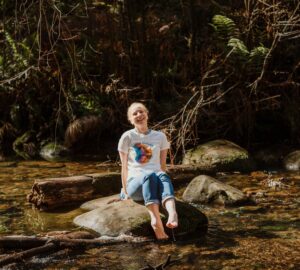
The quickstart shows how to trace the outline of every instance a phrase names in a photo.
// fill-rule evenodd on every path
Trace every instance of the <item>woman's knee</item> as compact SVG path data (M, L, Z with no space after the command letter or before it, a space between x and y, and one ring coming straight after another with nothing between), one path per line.
M161 173L157 175L157 176L163 184L164 183L172 184L171 181L170 176L165 173Z
M154 173L153 173L146 175L144 178L144 183L148 181L151 182L157 182L158 180L157 175Z

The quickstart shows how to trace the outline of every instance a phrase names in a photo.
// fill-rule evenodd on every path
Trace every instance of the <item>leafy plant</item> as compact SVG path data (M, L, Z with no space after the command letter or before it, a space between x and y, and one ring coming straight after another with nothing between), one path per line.
M231 19L225 16L221 15L215 15L212 19L212 24L210 24L214 29L218 39L222 40L227 41L231 38L240 36L239 35L239 31L237 27L236 26L235 22Z
M5 36L6 40L9 45L12 52L13 60L18 64L23 66L24 67L28 65L28 62L26 58L19 52L18 48L19 44L15 41L13 39L10 34L6 31L4 31ZM22 44L22 46L24 49L25 47L27 52L30 51L28 47L24 44Z
M270 50L262 45L258 46L251 50L249 57L248 65L250 70L259 72L261 69L263 65L264 61L268 54L269 51Z
M239 39L235 38L231 38L228 42L227 46L230 48L231 48L231 53L233 57L239 61L243 61L244 62L248 61L249 56L249 52L244 42Z

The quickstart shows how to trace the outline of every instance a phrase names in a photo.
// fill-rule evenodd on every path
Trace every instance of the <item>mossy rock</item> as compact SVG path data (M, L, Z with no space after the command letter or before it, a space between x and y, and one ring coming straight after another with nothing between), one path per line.
M40 156L44 159L48 161L53 161L57 162L62 161L66 161L68 160L70 155L70 151L65 147L62 145L55 143L49 143L42 147L42 148L40 151Z
M300 150L298 150L293 152L292 152L285 157L283 161L285 169L289 171L299 171L300 169Z
M13 143L13 149L16 154L26 160L32 159L38 156L38 149L36 141L35 134L33 131L27 131L21 136L16 139Z
M216 171L249 171L253 170L255 166L253 160L249 156L248 151L234 143L226 140L216 140L200 145L193 149L190 149L185 155L183 159L182 163L186 165L192 165L210 168L214 169Z

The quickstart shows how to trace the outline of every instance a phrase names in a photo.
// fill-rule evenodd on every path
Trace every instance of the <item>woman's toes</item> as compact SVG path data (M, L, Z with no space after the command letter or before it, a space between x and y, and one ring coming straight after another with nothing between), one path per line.
M171 215L170 215L166 224L166 228L167 227L172 229L178 227L178 218L176 213Z

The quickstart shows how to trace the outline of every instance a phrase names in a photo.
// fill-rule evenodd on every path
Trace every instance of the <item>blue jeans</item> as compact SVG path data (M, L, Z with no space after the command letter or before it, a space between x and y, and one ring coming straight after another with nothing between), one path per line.
M141 175L136 177L131 177L127 182L127 192L130 198L136 201L144 201L145 205L148 205L154 203L158 204L162 203L163 205L166 200L170 198L174 198L174 189L169 176L165 173L152 173L150 174Z

